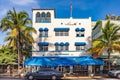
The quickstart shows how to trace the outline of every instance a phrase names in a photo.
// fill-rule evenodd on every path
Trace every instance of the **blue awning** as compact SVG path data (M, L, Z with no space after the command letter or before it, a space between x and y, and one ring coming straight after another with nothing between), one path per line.
M84 42L75 42L75 46L85 46L87 44Z
M51 62L51 59L50 58L42 57L32 57L27 59L26 59L24 63L25 66L49 66Z
M64 43L62 42L61 41L60 46L64 46Z
M59 43L57 42L53 45L58 46L59 46Z
M50 44L47 42L39 42L38 45L41 46L48 46Z
M81 32L85 31L85 28L81 28L80 30Z
M54 28L54 31L69 31L69 28Z
M44 31L48 31L49 29L48 28L44 28Z
M104 61L97 59L89 58L85 58L87 59L82 60L79 64L83 66L90 65L104 65L105 64Z
M71 56L73 57L66 56L62 57L58 56L48 56L50 57L46 56L43 56L39 57L32 57L25 60L24 65L27 66L69 66L80 65L82 66L86 65L84 66L89 65L104 65L105 64L104 61L103 61L96 59L95 59L91 56Z
M80 31L80 28L76 28L75 31L78 32Z
M64 42L59 43L57 42L53 45L58 46L69 46L69 42L64 43Z
M77 65L77 62L75 60L65 57L60 57L56 58L56 59L52 61L50 65L53 66L72 66Z
M69 43L67 42L63 45L68 46L69 46Z
M46 28L39 28L39 31L48 31L50 29Z
M39 31L43 31L44 29L43 28L39 28Z

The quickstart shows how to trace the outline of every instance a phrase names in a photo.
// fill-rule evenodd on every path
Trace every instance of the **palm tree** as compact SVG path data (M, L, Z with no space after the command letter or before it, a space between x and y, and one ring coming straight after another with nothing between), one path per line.
M111 15L107 14L105 19L108 20L112 19L111 18Z
M15 52L16 51L14 51L10 48L6 46L2 46L0 49L0 64L12 64L16 63L16 59L17 55Z
M105 19L108 20L114 20L115 21L120 20L120 16L116 16L113 14L111 15L107 14Z
M94 52L96 53L94 54L100 55L98 54L102 53L103 50L106 50L108 54L108 69L110 70L111 69L110 66L110 54L111 54L113 50L120 50L117 48L120 48L119 45L120 47L120 40L119 42L120 36L118 33L119 29L120 31L120 26L118 26L112 23L110 23L110 20L108 20L104 27L100 25L99 26L101 29L102 33L97 39L93 40L93 45L91 49L90 50Z
M21 56L23 49L23 47L27 47L29 43L30 44L34 42L32 35L31 37L31 32L36 33L36 30L34 28L30 27L31 23L31 21L28 14L26 12L22 11L21 11L17 13L13 7L13 11L11 10L8 11L6 17L4 17L1 21L1 27L2 31L7 31L7 37L5 38L5 42L6 41L8 42L8 46L12 47L17 50L18 56L18 71L20 68L21 60Z

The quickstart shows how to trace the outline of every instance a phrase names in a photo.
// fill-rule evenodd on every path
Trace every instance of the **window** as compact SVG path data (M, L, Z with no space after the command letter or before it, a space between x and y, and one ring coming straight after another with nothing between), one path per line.
M65 50L69 50L69 46L65 46Z
M55 50L58 51L59 50L59 46L55 46Z
M40 31L39 36L40 37L48 37L48 31Z
M78 32L76 32L76 37L84 37L84 35L85 33L80 31Z
M85 50L85 46L76 46L76 50Z
M69 28L54 28L55 34L55 36L69 36Z
M48 31L40 31L39 33L39 37L48 37Z
M76 50L85 50L85 47L86 43L84 42L75 42Z
M39 42L38 44L40 52L41 51L48 51L48 47L49 43L47 42Z
M47 12L46 16L46 20L47 22L51 22L51 16L50 12Z
M48 31L45 31L45 36L48 37Z
M69 46L55 46L55 50L58 51L68 51L69 50Z
M38 11L36 14L36 22L40 22L40 13Z
M69 31L55 31L55 36L69 36Z
M64 36L69 36L69 32L68 31L64 31Z
M51 21L51 16L50 12L44 13L46 12L39 13L41 12L37 12L36 15L36 22L39 23L37 22L44 23L50 23Z
M39 46L39 50L42 51L48 51L48 46Z
M59 36L59 31L56 31L55 34L55 36Z
M43 30L43 28L39 28L39 37L48 37L48 28L44 28Z
M42 37L43 35L43 31L40 31L39 33L39 37Z
M76 32L76 35L77 37L80 36L80 32Z
M41 22L45 22L45 12L42 12L41 16L42 18L41 17Z
M40 31L39 35L40 33L39 37L45 37L46 36L47 37L48 36L48 32L44 31Z
M60 46L60 50L63 51L64 49L65 51L64 46Z
M83 28L79 29L81 28L77 28L75 29L76 33L76 37L84 37L85 31L85 29Z
M80 36L83 37L84 37L85 32L83 31L84 32L80 32Z
M68 51L69 49L69 43L68 42L64 43L63 42L59 43L56 42L55 45L55 50L58 51Z

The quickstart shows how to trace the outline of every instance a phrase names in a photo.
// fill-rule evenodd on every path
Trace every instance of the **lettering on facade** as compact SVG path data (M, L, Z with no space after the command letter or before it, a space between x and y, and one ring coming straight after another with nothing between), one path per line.
M69 22L64 25L76 25L76 23L73 23Z

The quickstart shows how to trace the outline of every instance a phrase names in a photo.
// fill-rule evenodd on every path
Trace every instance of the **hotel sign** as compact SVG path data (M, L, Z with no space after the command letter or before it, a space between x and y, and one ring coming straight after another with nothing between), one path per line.
M76 25L76 23L73 23L69 22L64 25Z

